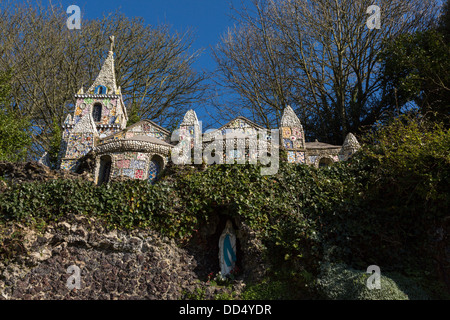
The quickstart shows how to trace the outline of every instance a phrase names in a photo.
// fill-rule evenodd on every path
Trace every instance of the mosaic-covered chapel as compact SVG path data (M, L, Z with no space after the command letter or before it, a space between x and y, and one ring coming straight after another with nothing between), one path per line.
M121 89L116 84L114 64L113 37L111 37L111 47L99 73L93 84L84 92L83 87L75 94L76 102L73 116L69 114L64 123L59 165L61 169L76 171L87 154L95 159L94 177L97 184L106 182L113 178L123 176L134 179L143 179L153 182L168 163L172 152L177 144L188 143L187 147L193 149L197 137L201 136L201 150L207 150L213 145L211 141L223 138L231 133L236 135L236 146L241 142L245 148L224 148L216 163L230 163L229 159L242 159L251 162L255 155L247 137L256 136L260 137L263 131L270 141L270 131L243 117L238 117L216 130L202 133L196 114L192 109L187 112L177 132L177 142L170 141L173 133L149 120L144 120L127 127L128 116L122 97ZM360 146L355 136L349 133L341 146L317 142L306 142L302 124L292 109L288 106L284 111L279 132L279 148L286 151L287 159L279 159L295 164L309 164L317 167L331 164L338 161L346 161ZM243 138L239 140L239 133ZM187 140L186 137L195 137Z

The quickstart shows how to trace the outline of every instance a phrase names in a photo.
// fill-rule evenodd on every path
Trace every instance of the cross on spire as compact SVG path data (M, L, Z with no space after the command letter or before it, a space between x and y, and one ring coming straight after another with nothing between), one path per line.
M114 47L114 37L113 35L109 37L110 45L110 51L113 51Z

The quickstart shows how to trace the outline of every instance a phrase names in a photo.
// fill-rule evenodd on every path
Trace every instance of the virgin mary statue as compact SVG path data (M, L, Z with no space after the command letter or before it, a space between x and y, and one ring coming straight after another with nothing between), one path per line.
M236 262L236 236L230 220L228 220L224 230L220 237L219 242L219 260L221 272L222 276L226 276L234 269Z

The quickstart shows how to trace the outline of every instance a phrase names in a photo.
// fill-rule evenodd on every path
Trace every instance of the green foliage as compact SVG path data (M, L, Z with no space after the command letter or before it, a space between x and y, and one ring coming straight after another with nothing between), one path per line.
M127 127L136 123L142 120L141 116L139 114L139 109L137 105L133 104L131 108L127 123Z
M406 275L413 275L422 285L437 282L435 260L445 258L445 238L439 239L438 230L449 231L445 221L448 217L450 182L450 131L442 125L431 123L420 117L404 116L393 120L390 124L378 128L366 138L366 146L352 158L347 168L343 170L343 177L348 174L355 177L351 190L352 196L345 196L342 202L335 201L333 210L319 216L321 243L325 246L335 246L331 260L344 262L358 269L363 269L372 264L378 265L386 270L394 270Z
M214 296L214 300L234 300L238 297L237 296L236 292L230 292L232 293L226 292L221 292L223 293L219 293Z
M204 300L206 297L206 289L203 287L196 287L193 293L187 291L183 292L184 301L185 300Z
M181 238L193 231L193 227L197 220L195 216L172 207L172 202L169 198L171 193L163 183L155 187L144 181L133 181L117 183L108 185L96 186L90 182L66 180L56 180L43 183L29 183L12 186L10 190L0 195L0 212L2 220L10 220L32 222L39 217L49 221L56 220L69 213L83 213L98 217L105 221L110 228L125 228L152 227L167 236Z
M53 168L57 168L58 156L61 148L61 144L62 130L60 125L59 122L55 116L53 120L52 132L51 133L49 147L49 151L48 151L50 163Z
M4 72L0 73L0 106L4 107L8 106L11 87L10 83L11 77L11 72L13 71L6 71L8 72Z
M9 99L11 71L0 74L0 161L10 161L12 162L24 160L27 154L27 150L31 144L30 132L29 131L30 123L28 119L19 116L9 105Z
M450 47L444 37L444 34L434 30L423 31L412 34L405 34L397 38L387 45L386 49L379 55L382 62L384 84L388 90L389 94L385 95L385 99L391 100L387 103L401 107L411 101L415 102L423 114L429 112L429 116L436 120L440 120L444 117L449 125L450 107Z
M295 296L292 286L288 282L270 278L267 278L260 282L261 283L252 284L246 287L244 291L240 296L240 299L247 300L289 300L299 298Z
M405 199L407 204L411 201L413 196L417 196L424 201L432 201L436 205L441 204L436 210L442 212L450 205L449 200L445 192L448 185L448 178L450 159L450 131L441 125L429 122L419 117L409 116L404 116L395 119L387 126L377 128L375 132L366 139L370 142L370 147L364 148L363 161L370 162L376 162L377 170L371 179L378 182L371 181L374 188L378 187L376 192L392 192L398 196L409 195L409 199ZM379 190L381 185L384 190ZM389 187L388 191L384 187Z
M368 289L367 285L367 281L370 275L364 271L355 270L343 264L333 264L327 263L322 265L322 271L318 279L317 284L318 290L322 293L324 298L335 300L428 300L429 298L425 292L414 282L405 277L393 274L385 274L381 271L380 281L381 289Z
M27 151L31 144L30 132L28 130L30 124L28 120L24 118L19 118L13 112L0 109L0 161L8 161L12 162L23 161L26 157Z
M442 9L442 14L440 17L439 22L438 31L443 34L446 39L447 43L449 43L450 41L450 1L447 0L443 6Z
M355 176L361 176L358 201L353 204L350 211L338 210L341 219L345 219L347 228L340 228L340 232L349 236L351 242L357 243L359 249L349 243L343 247L352 248L352 255L361 257L361 261L367 261L370 257L379 263L395 262L401 265L419 265L424 268L431 260L429 248L434 243L429 234L434 234L436 229L444 226L444 220L448 213L450 202L448 195L450 188L449 182L450 170L450 131L442 126L431 123L419 118L403 116L394 120L388 125L377 129L367 140L368 144L352 162ZM365 172L365 179L360 172ZM388 250L391 256L385 254Z

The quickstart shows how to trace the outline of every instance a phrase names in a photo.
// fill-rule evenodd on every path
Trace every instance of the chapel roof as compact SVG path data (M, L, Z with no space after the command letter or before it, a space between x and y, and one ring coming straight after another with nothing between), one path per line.
M128 131L129 130L144 123L148 123L163 131L168 134L170 134L170 131L163 127L148 119L144 119L144 120L139 121L131 125L124 129Z
M308 149L335 149L340 148L343 146L334 145L321 142L320 143L317 139L313 142L305 142L305 147Z
M132 137L123 139L123 140L128 141L141 141L148 142L152 143L166 146L173 147L172 145L164 141L154 137L142 135L138 135Z
M252 127L259 128L257 129L267 130L267 129L253 122L245 117L241 116L239 116L237 117L223 125L217 129L213 131L212 131L208 133L213 133L217 131L219 131L228 127L234 122L237 120L242 120L248 124Z
M302 127L301 123L299 119L292 108L290 106L286 106L286 108L284 109L281 121L281 127Z

